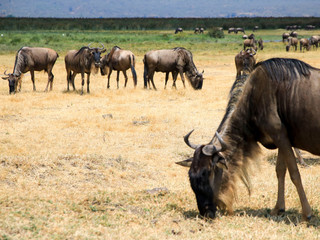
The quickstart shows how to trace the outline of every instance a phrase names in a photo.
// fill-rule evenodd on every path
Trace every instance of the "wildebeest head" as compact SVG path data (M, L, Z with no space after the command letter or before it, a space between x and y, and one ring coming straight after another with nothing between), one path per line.
M88 48L90 52L93 56L94 62L96 68L99 68L100 66L101 53L103 53L107 50L103 47L105 46L101 43L100 43L102 46L102 48L92 48L90 47L91 43L88 46Z
M243 63L243 71L249 73L247 72L251 72L253 67L254 66L256 61L255 60L254 56L256 53L257 52L253 49L251 48L244 51L244 50L240 52L240 57Z
M7 74L5 70L4 75L6 75L6 77L2 77L3 80L8 80L9 86L9 94L15 93L16 91L16 87L19 80L21 76L21 75L22 74L18 75L11 73Z
M199 211L202 216L209 218L214 218L218 207L221 209L225 209L226 207L224 202L220 198L219 194L221 186L224 180L223 175L224 168L228 168L227 167L226 161L222 154L227 148L225 143L217 132L216 134L216 138L219 142L220 146L215 146L213 143L213 139L208 145L196 145L190 142L189 141L189 137L193 131L187 134L184 138L186 144L195 150L193 157L183 161L176 163L183 166L190 167L189 172L189 178L192 190L195 194Z
M189 79L192 86L195 90L201 90L203 85L203 75L204 71L201 72L203 73L199 73L197 70L195 74L194 74L190 72L186 72L186 75L188 79Z

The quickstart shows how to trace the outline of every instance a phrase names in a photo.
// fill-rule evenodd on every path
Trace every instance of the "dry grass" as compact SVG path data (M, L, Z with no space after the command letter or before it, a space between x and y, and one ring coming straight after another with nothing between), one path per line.
M316 239L320 237L319 226L320 193L318 185L320 167L310 160L318 158L303 151L304 157L309 159L312 167L300 169L306 192L315 214L310 224L300 222L300 205L296 191L288 177L287 179L286 198L288 211L283 216L270 217L270 209L275 205L277 188L273 160L276 151L264 150L260 168L253 176L253 194L249 197L244 186L240 184L235 216L221 215L213 221L205 221L199 218L195 199L188 182L187 170L173 163L186 158L193 152L183 142L183 135L195 127L192 142L203 143L209 142L223 115L229 90L234 80L235 73L234 60L235 53L219 53L211 50L207 53L194 52L194 59L199 70L205 69L204 90L194 92L189 84L184 90L179 79L178 90L164 89L164 74L156 73L155 82L159 91L143 90L143 78L142 54L137 56L138 87L134 90L131 74L127 89L116 90L115 72L112 76L111 89L106 90L106 78L99 75L91 77L91 94L66 93L66 77L62 55L54 68L54 91L47 93L42 92L46 86L47 76L43 73L36 73L37 92L32 92L30 76L24 76L21 93L9 97L7 82L0 82L0 239L304 239ZM277 53L265 44L265 50L257 54L258 61L273 57L296 57L320 68L319 52L297 53ZM0 72L12 68L15 55L1 55L0 60ZM80 76L76 77L76 87L80 89ZM159 191L147 191L159 187ZM121 87L124 78L121 74Z

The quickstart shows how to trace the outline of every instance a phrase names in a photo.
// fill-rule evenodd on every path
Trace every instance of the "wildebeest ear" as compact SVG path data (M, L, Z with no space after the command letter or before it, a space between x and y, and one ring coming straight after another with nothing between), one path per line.
M227 162L226 162L225 158L222 157L221 156L216 164L217 167L228 170Z
M182 166L186 167L190 167L192 163L193 159L193 157L182 161L176 162L175 163Z
M100 52L102 53L106 52L106 49L105 49Z
M216 149L214 145L213 144L209 144L207 145L202 148L202 153L206 155L207 156L212 156L214 152Z

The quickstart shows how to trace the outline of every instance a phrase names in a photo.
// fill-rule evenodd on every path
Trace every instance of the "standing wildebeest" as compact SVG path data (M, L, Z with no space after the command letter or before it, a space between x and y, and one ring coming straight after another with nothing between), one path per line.
M184 32L183 31L183 29L182 28L178 28L175 30L175 34L180 33Z
M297 38L298 37L298 33L296 31L292 31L290 34L291 37L293 37Z
M265 49L264 48L263 41L261 38L258 40L258 48L261 50Z
M69 84L71 83L74 91L75 89L74 80L77 74L81 73L82 84L81 93L83 95L84 78L84 74L87 73L87 93L91 92L89 88L90 80L90 76L91 72L96 73L98 72L100 65L101 52L102 53L106 51L102 43L103 48L91 48L89 43L89 46L85 46L78 50L70 50L65 57L65 65L67 73L67 91L69 91Z
M258 26L254 26L253 31L254 32L258 30L260 28Z
M108 81L107 88L111 87L109 83L112 70L116 70L117 72L117 88L119 88L119 75L120 71L122 71L125 78L125 82L124 87L126 87L128 79L126 72L127 69L131 68L132 75L133 77L134 87L136 87L137 83L137 77L135 69L135 57L133 53L131 51L122 49L117 46L114 46L110 52L102 58L101 63L101 74L104 75L108 74Z
M243 47L245 51L247 47L252 48L256 51L257 51L257 48L255 39L245 39L243 43Z
M320 36L319 36L313 35L315 36L311 36L309 40L311 47L312 45L314 49L315 47L317 51L317 49L320 41Z
M298 40L297 38L289 37L288 40L288 45L286 47L286 51L289 51L291 46L293 46L295 49L296 52L298 44Z
M34 75L34 71L41 71L43 70L48 73L48 82L45 91L47 91L50 82L50 90L52 90L54 76L52 73L52 69L56 61L59 56L56 51L49 48L27 47L23 47L17 52L16 56L14 68L13 73L8 74L4 73L8 77L1 77L5 80L9 80L9 93L15 93L17 90L18 81L19 83L19 87L18 91L22 90L21 89L21 84L22 74L26 73L26 72L30 71L31 75L31 79L33 84L33 91L36 91Z
M256 53L255 51L250 48L250 49L240 51L235 57L235 62L237 74L236 75L238 78L241 74L241 72L242 70L245 75L245 72L251 72L252 69L256 62L254 56Z
M199 73L193 61L193 57L191 52L181 47L176 47L178 48L171 49L155 50L147 52L144 57L144 87L147 88L148 83L150 89L150 80L154 89L156 89L153 79L154 75L154 72L163 72L167 73L172 72L174 77L173 82L174 80L173 86L175 86L176 79L178 74L176 73L180 73L181 79L185 88L184 74L182 73L186 73L186 76L189 81L194 89L201 89L203 82L203 77L202 73ZM167 74L166 76L165 88L167 83Z
M303 49L303 53L305 49L308 51L309 51L311 46L310 45L309 39L305 38L301 38L303 39L300 39L300 53Z
M196 29L195 27L194 33L196 34L200 32L198 31L200 31L198 27Z
M201 27L199 30L199 33L202 34L204 33L204 28Z
M270 59L256 65L254 70L249 77L243 89L243 93L238 100L237 106L232 113L227 116L224 129L220 136L217 132L212 142L205 145L196 145L189 142L190 133L185 136L185 141L187 145L195 149L194 156L184 161L185 165L190 165L189 176L191 186L196 196L198 207L201 215L214 218L217 208L227 210L228 214L233 214L233 204L236 193L236 184L238 179L242 180L250 192L250 181L248 171L250 165L255 159L259 151L258 141L265 147L271 149L278 148L278 155L276 167L278 182L278 198L272 213L274 215L281 213L285 210L284 190L285 184L285 175L288 168L292 182L296 187L302 207L302 215L304 220L310 220L312 211L304 191L299 172L292 148L297 147L316 155L320 155L320 125L318 120L320 112L317 107L320 103L319 87L320 75L320 70L313 67L301 61L293 59Z
M289 33L283 33L282 36L282 40L283 44L287 39L288 41L288 39L290 35Z

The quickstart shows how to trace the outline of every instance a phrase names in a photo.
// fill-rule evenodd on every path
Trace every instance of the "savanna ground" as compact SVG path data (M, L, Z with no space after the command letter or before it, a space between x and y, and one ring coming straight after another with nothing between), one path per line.
M0 239L295 239L318 239L320 222L319 158L303 151L303 156L310 167L300 169L307 196L315 214L310 223L301 222L301 207L295 188L287 175L286 184L286 213L277 217L270 216L270 211L275 204L277 193L277 184L274 161L277 152L263 149L258 168L252 173L253 190L250 197L240 182L234 217L220 213L214 221L206 221L199 217L195 198L188 181L187 169L179 166L174 163L187 158L194 152L183 143L183 136L192 129L196 129L191 138L194 143L205 143L209 142L222 118L227 103L228 93L235 78L234 56L242 49L241 35L226 35L226 39L212 40L186 32L181 36L171 36L172 32L164 31L126 32L126 38L132 36L130 41L117 42L117 36L124 33L116 32L99 32L96 36L111 35L115 38L108 42L96 38L96 42L103 42L108 49L115 45L132 50L136 55L136 69L138 76L138 87L134 89L130 71L127 89L123 89L124 77L120 75L120 90L116 89L115 71L111 77L111 89L106 89L106 78L98 74L91 77L90 94L81 95L77 92L66 92L66 76L64 62L66 50L88 44L88 40L79 40L57 49L60 55L53 71L55 76L53 92L43 93L48 77L44 72L36 73L37 92L33 92L29 73L25 75L22 82L22 92L9 96L7 81L0 82ZM178 76L177 89L171 89L172 79L164 91L164 73L156 73L154 81L159 91L143 90L143 66L142 59L145 52L152 49L171 48L179 46L185 47L193 52L195 63L199 71L204 70L205 81L202 91L194 91L187 82L185 90ZM257 61L275 57L298 58L320 69L320 51L286 53L283 43L279 42L283 30L265 30L256 33L263 38L271 41L265 42L265 49L256 54ZM15 48L8 44L8 49L1 48L0 63L0 72L12 71L16 51L28 41L21 37ZM40 35L33 46L45 46ZM75 81L77 89L81 89L79 74ZM135 43L134 36L147 38ZM300 31L307 36L319 33ZM27 34L22 32L9 33L13 36ZM153 42L146 35L155 36ZM44 33L49 36L62 33ZM162 39L157 41L156 36Z

